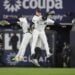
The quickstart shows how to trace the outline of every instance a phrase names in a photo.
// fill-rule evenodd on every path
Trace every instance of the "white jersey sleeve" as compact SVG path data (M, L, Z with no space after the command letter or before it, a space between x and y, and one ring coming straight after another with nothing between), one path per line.
M35 15L34 16L32 19L32 22L35 24L42 19L42 16L39 16L39 17Z
M52 25L56 22L55 21L49 18L47 18L46 23L48 25Z
M26 18L24 16L23 18L19 18L19 20L18 24L21 26L24 33L28 32L29 25Z
M26 18L19 18L20 22L22 22L26 24L28 23Z

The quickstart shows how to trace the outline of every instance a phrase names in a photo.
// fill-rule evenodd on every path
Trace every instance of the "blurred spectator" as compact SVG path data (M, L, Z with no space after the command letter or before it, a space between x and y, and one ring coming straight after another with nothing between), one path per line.
M73 19L74 17L75 19L75 13L73 12L67 12L65 15L65 16L62 21L63 22L67 23L71 23Z
M19 39L17 35L15 34L17 33L14 33L10 40L9 45L11 45L13 50L15 51L19 50L17 48L18 39Z
M2 34L0 34L0 66L4 66L5 65L2 60L2 59L4 52L3 47L3 43Z
M0 50L3 50L3 44L2 35L0 35Z

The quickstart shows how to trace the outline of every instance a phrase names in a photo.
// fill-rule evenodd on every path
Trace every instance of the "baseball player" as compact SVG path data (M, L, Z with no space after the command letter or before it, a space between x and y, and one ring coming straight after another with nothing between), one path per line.
M31 33L33 32L29 32L28 29L30 29L30 25L28 23L26 18L24 17L20 17L18 22L17 23L22 27L23 33L23 38L18 52L16 56L14 57L16 58L11 59L16 61L18 61L16 62L23 61L24 60L24 56L28 43L33 44L31 42L32 38L32 34ZM36 65L36 66L40 66L38 62L36 61L32 63ZM36 53L35 55L37 55ZM38 43L39 43L39 42L38 41ZM37 46L36 45L36 47L37 47ZM39 47L39 46L38 45L38 47ZM32 61L31 60L31 62L32 62Z
M36 10L36 16L35 14L32 20L32 21L34 24L35 29L33 31L32 36L33 34L33 39L31 49L31 55L33 56L35 53L35 48L38 41L38 39L39 37L42 41L44 45L46 51L47 57L47 58L51 56L53 54L50 53L49 46L47 40L46 34L45 33L45 29L46 25L51 24L51 25L55 23L54 21L49 18L45 17L47 16L43 17L42 18L41 11L38 7Z
M19 17L19 22L16 22L22 27L23 31L23 37L19 50L17 54L13 60L18 61L23 61L24 60L24 56L27 46L30 41L32 37L32 34L28 31L29 27L29 25L26 18L25 17L21 17L20 19Z
M32 34L31 33L33 32L29 32L28 29L30 29L30 25L28 23L26 18L25 17L21 17L20 19L19 17L19 22L16 22L22 27L23 31L23 38L18 52L16 56L14 56L16 57L12 59L18 62L21 61L25 60L24 59L24 55L28 44L29 43L33 44L31 42L32 38ZM36 60L34 61L30 61L37 66L40 66L38 62ZM34 55L37 56L37 54ZM40 46L39 44L38 47ZM38 41L38 43L39 43L39 42ZM36 46L37 48L37 45Z

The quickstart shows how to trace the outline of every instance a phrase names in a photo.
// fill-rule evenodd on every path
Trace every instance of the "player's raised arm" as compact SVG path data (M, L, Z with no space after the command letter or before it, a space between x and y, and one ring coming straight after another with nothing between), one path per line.
M42 16L42 20L45 21L46 24L49 25L60 25L60 23L58 23L58 22L53 20L48 17L49 16L48 12Z
M54 25L55 23L55 21L49 18L48 17L46 21L47 25Z

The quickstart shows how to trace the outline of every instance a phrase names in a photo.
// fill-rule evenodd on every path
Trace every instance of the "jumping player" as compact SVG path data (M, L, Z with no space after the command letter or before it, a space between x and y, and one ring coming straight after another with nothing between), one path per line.
M32 22L34 23L33 26L34 24L34 29L32 35L33 35L33 39L31 49L31 55L33 56L35 53L35 48L38 41L38 39L39 37L42 41L44 45L46 51L47 57L47 58L51 56L53 54L50 53L50 49L48 45L47 38L45 33L45 29L46 25L51 24L51 25L55 23L54 21L49 18L46 17L48 16L44 16L44 18L41 13L41 11L38 7L36 10L36 13L33 17ZM36 60L37 62L37 59L33 59L33 61Z
M21 61L25 60L24 59L24 56L27 46L30 41L32 37L32 36L31 32L28 31L29 27L30 27L28 23L26 18L24 17L20 17L18 22L17 23L22 27L23 33L23 37L19 50L17 54L13 60L18 61L16 62Z

